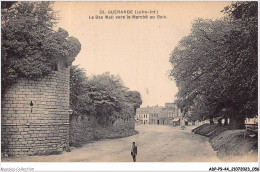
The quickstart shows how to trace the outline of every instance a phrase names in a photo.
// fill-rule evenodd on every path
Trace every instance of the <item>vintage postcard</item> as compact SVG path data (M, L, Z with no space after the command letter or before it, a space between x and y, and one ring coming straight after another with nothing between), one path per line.
M32 165L12 167L8 162L78 162L123 162L133 167L144 162L150 162L149 170L155 162L186 163L202 162L206 163L251 162L242 166L238 163L232 166L224 165L208 165L202 170L213 171L259 171L258 156L258 1L252 1L101 1L1 1L1 158L3 171L36 171L40 169ZM182 164L182 169L188 171L194 170L192 166ZM169 170L180 170L180 166L173 166ZM51 166L46 166L40 168L47 171ZM64 165L55 170L66 170ZM90 170L79 168L78 171Z

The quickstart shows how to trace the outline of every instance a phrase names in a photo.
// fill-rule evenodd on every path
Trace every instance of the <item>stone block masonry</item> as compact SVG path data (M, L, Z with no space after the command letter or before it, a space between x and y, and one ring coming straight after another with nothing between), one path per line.
M70 93L69 82L70 69L64 67L58 71L54 71L46 77L35 80L19 79L16 84L9 87L6 91L1 102L1 135L2 153L6 153L10 156L16 156L49 154L61 151L68 146L69 142L69 97Z

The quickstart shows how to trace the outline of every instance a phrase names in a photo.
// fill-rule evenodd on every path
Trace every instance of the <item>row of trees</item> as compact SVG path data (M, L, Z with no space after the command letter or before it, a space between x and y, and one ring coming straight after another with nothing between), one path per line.
M107 125L113 123L117 118L126 119L132 117L136 110L142 103L141 97L139 92L133 91L129 91L129 89L124 86L120 77L112 75L108 73L104 73L100 75L95 75L90 78L87 77L85 71L77 66L72 66L70 72L70 105L73 111L73 116L84 115L91 116L95 116L98 120L99 124L103 125Z
M231 119L229 124L236 128L240 128L244 127L244 119L247 117L252 117L257 115L257 60L258 46L257 42L258 32L258 6L257 2L237 2L223 9L225 17L216 20L204 19L198 19L193 22L191 33L182 39L172 53L170 60L173 67L170 74L175 80L179 91L177 95L176 105L188 116L194 120L198 120L211 119L221 117L225 118L227 123L227 118Z
M67 66L71 65L77 55L81 49L81 44L76 38L70 37L67 31L61 28L54 30L58 20L57 14L52 7L53 2L1 2L1 67L2 71L1 76L1 81L2 95L7 87L13 84L19 78L24 78L33 79L45 76L56 68L56 58L61 58Z
M2 68L1 78L2 96L7 87L13 84L20 78L35 79L43 77L47 75L51 72L57 69L57 58L61 58L66 66L70 66L81 49L81 44L76 38L70 37L67 31L61 28L55 30L58 19L57 14L53 9L53 2L2 2L1 5L1 58L1 70ZM84 70L74 65L71 69L70 85L71 91L70 96L70 105L73 110L73 115L95 115L101 124L109 123L115 121L118 117L126 119L135 114L135 110L141 105L142 101L139 93L134 91L130 91L120 82L120 78L115 77L107 73L89 78L87 78Z

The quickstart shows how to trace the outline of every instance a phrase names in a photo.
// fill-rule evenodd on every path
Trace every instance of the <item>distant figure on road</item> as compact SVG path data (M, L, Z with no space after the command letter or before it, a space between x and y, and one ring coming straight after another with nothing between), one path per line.
M183 130L185 129L185 120L182 118L180 122L180 126L181 124L180 129Z
M133 162L136 162L137 150L137 146L135 146L135 142L133 142L132 145L131 153L133 160Z

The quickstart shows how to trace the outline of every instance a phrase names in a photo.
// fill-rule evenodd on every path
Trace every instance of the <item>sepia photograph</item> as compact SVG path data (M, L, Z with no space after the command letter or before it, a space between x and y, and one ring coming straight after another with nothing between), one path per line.
M202 169L208 171L259 171L258 146L258 1L1 1L1 165L1 171L36 171L40 168L33 168L32 162L53 162L51 166L45 165L45 170L56 163L79 162L90 165L95 161L105 165L107 162L122 163L132 166L167 162L172 171L177 171L177 163L183 163L181 169L193 170L189 163L238 163L231 165L212 166ZM30 164L17 167L11 166L18 162ZM66 171L65 166L56 169ZM252 164L239 165L243 162ZM88 171L80 168L76 170Z

